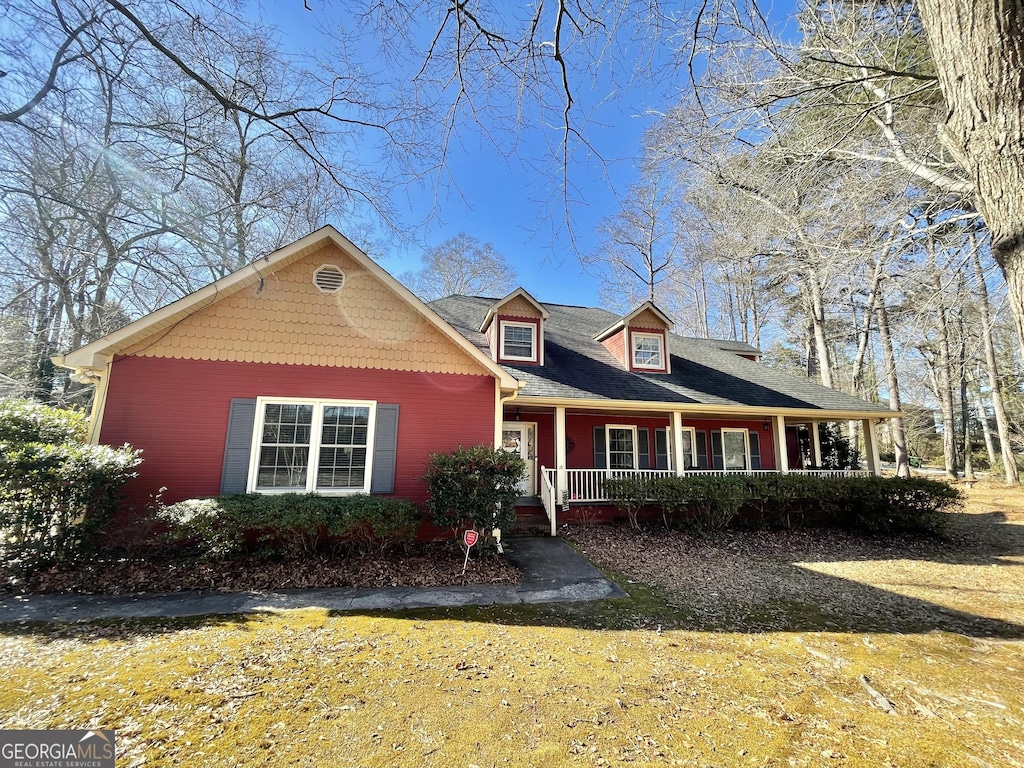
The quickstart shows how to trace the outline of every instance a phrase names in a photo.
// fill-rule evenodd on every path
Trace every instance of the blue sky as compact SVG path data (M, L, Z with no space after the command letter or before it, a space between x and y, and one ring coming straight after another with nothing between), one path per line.
M419 241L436 246L462 230L496 247L516 268L522 285L541 301L598 306L599 279L584 269L565 232L562 209L552 210L552 191L560 181L551 171L548 152L549 140L557 127L532 124L520 133L517 156L505 157L470 126L450 148L447 170L452 180L404 188L392 199L398 214ZM637 177L635 163L644 131L654 123L649 113L671 106L680 90L689 86L685 68L681 68L677 82L666 81L657 92L628 88L615 89L607 77L581 71L574 85L580 117L599 104L586 135L603 160L582 151L575 153L569 175L576 188L571 213L577 251L586 254L598 245L595 230L602 219L617 212L615 192L621 193ZM266 2L252 9L280 31L286 48L309 49L320 44L311 30L323 13L307 11L295 0L285 3ZM395 275L418 268L421 249L397 243L381 264ZM770 14L778 18L785 17L788 1ZM343 12L335 10L332 15L344 25ZM437 201L436 216L428 216Z

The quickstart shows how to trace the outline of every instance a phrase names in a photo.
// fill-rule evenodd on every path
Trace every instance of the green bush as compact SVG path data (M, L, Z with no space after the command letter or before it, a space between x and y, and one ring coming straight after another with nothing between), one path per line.
M20 575L60 562L74 562L93 550L98 534L115 510L119 489L134 473L135 468L141 461L140 453L127 446L116 448L84 444L87 424L82 414L22 400L0 400L0 567L11 574Z
M903 479L871 477L827 478L797 474L751 475L735 474L618 478L606 480L605 488L609 498L629 515L631 525L637 527L637 512L646 505L660 508L667 528L683 524L702 536L708 536L731 525L760 529L820 525L887 534L903 532L937 533L942 529L946 513L960 509L961 497L957 489L943 482L921 478Z
M626 514L631 527L635 530L639 530L638 514L641 509L652 501L652 490L655 485L651 479L641 476L609 477L604 480L604 491L607 498Z
M792 475L773 474L769 475L751 475L746 478L747 494L742 513L738 519L739 526L757 529L770 529L799 527L805 523L805 507L814 505L823 491L822 485L832 481L811 475L791 474Z
M425 478L429 495L427 507L437 525L444 528L452 528L457 534L467 528L477 529L484 538L490 537L492 528L510 529L515 521L515 505L525 470L525 462L518 455L484 446L460 447L453 452L431 454Z
M687 524L700 536L707 537L728 527L734 520L745 502L749 498L745 482L747 478L740 475L729 474L721 476L695 476L687 479L685 492L689 495L691 514Z
M410 501L362 494L333 497L314 494L236 494L207 499L188 500L158 508L157 518L168 527L167 537L173 542L191 544L201 555L209 557L233 556L244 550L251 541L272 552L290 557L306 556L322 552L333 539L359 546L389 546L413 541L418 525L417 509Z
M87 439L88 421L84 413L80 411L50 407L31 400L19 399L2 399L0 403L0 444L6 445L84 443Z
M824 499L833 524L850 529L886 534L906 532L938 533L944 528L946 513L961 509L962 497L958 489L944 482L922 478L908 478L855 477L832 481L828 488L828 494Z

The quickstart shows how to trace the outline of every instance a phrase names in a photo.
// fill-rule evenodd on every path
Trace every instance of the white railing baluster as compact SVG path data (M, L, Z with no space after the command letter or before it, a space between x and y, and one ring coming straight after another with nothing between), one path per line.
M604 480L609 477L617 478L634 477L662 477L675 475L672 470L618 470L596 469L567 469L566 474L567 481L564 497L569 503L584 503L605 502L609 500L604 491ZM551 522L553 534L556 529L555 516L564 492L556 488L556 471L541 466L541 501ZM778 470L733 470L711 469L687 469L683 476L770 475L778 474ZM871 476L868 470L844 470L824 469L820 470L791 470L789 474L833 478Z

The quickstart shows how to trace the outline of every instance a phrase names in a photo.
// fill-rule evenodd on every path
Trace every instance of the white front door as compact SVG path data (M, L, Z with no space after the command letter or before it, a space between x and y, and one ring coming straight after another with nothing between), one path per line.
M526 465L526 473L520 489L520 496L532 496L536 494L535 475L535 459L533 447L535 443L535 425L530 423L514 422L504 422L502 428L502 449L520 455Z

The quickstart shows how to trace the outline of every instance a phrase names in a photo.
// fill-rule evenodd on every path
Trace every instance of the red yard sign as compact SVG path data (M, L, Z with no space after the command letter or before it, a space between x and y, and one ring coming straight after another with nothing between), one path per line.
M464 533L464 542L467 547L471 547L478 541L479 535L475 530L465 530Z

